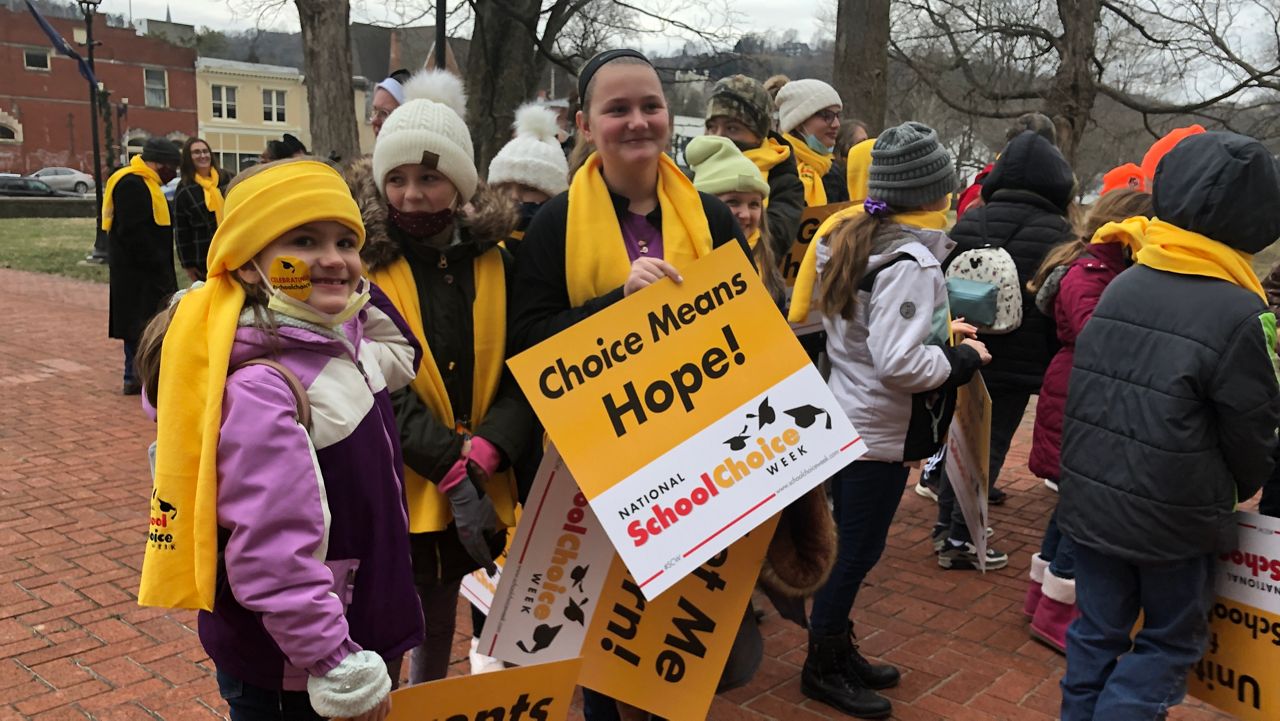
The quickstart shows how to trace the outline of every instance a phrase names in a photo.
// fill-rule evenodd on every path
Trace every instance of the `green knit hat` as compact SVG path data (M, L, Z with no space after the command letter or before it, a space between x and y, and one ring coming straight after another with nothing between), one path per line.
M754 163L750 160L726 137L702 135L689 142L684 151L685 158L694 173L694 185L697 190L714 195L732 192L756 192L767 198L769 194L769 186Z

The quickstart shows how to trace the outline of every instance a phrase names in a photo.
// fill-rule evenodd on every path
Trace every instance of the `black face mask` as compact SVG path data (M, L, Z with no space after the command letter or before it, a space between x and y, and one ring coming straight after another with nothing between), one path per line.
M731 141L740 151L745 152L756 149L761 146L757 145L754 146L748 143L742 141L731 139Z
M168 166L162 166L157 172L162 185L166 184L172 180L177 176L177 172L175 168Z

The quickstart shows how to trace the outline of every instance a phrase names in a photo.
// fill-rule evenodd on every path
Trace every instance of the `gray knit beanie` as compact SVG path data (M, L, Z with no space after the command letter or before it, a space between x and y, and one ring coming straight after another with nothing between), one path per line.
M874 143L869 173L868 198L882 201L896 208L916 208L936 200L955 190L957 186L957 179L951 155L939 144L936 131L920 122L909 121L881 133Z

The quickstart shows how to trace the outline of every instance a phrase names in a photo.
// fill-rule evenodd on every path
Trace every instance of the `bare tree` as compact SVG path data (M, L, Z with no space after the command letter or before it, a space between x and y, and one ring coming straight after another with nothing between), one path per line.
M575 76L581 63L591 55L618 42L645 34L687 38L714 50L732 41L732 14L727 8L727 0L671 0L636 2L629 0L467 0L472 22L471 44L465 73L468 90L468 120L475 146L478 166L483 169L509 137L515 108L535 95L538 80L549 65L555 65Z
M868 131L873 135L879 132L885 121L888 81L888 47L890 36L890 0L838 0L835 20L834 69L834 87L840 95L845 107L868 124Z
M304 71L310 118L311 152L322 157L333 155L349 159L360 155L357 120L355 113L349 30L350 0L231 0L232 8L256 15L260 27L288 6L293 5L298 14L303 46Z
M1272 120L1280 88L1280 7L1267 0L1021 0L901 0L894 4L896 34L890 40L890 57L904 64L948 106L973 116L1006 119L1034 109L1054 117L1064 154L1073 162L1101 96L1139 114L1153 135L1159 132L1151 123L1152 116L1192 116L1246 132Z

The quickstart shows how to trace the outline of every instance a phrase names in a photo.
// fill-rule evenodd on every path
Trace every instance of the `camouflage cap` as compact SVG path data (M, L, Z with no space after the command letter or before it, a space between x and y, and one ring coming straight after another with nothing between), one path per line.
M747 76L739 74L724 78L717 82L713 89L707 106L706 119L718 116L725 116L738 120L763 140L767 136L772 124L773 103L768 93L760 82Z

